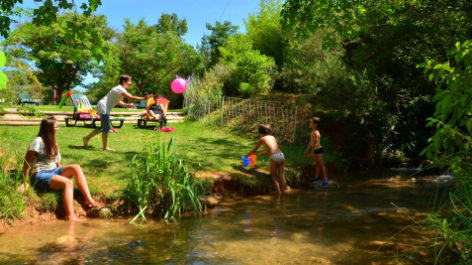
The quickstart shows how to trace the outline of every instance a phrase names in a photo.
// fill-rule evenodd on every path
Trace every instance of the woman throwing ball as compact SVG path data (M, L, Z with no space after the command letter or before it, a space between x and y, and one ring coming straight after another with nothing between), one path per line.
M120 78L120 84L109 91L107 95L98 102L97 107L97 111L100 115L100 119L102 127L93 131L87 136L83 138L84 146L87 150L89 140L98 134L102 133L103 150L106 151L114 152L114 150L108 147L108 134L110 130L110 113L113 107L117 104L121 106L131 108L135 105L123 103L122 98L124 97L133 101L147 100L153 94L149 94L144 97L139 97L133 96L125 90L130 87L132 83L132 77L127 75L121 75Z

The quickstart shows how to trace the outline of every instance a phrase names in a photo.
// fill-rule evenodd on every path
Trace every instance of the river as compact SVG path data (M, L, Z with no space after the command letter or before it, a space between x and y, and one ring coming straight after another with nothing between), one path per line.
M442 192L454 179L449 175L416 177L416 183L408 182L392 183L387 179L396 174L408 175L407 171L357 173L339 178L337 185L326 188L316 185L308 189L294 190L281 197L271 195L226 199L217 207L197 216L188 215L168 220L151 220L139 225L130 225L128 219L107 220L91 219L74 223L59 220L23 226L0 235L0 264L242 264L396 264L397 260L408 261L401 255L413 251L428 237L417 229L409 229L390 239L402 229L412 223L409 217L421 220L432 205L431 199L437 188ZM433 253L422 249L415 252L412 258L423 263L432 263Z

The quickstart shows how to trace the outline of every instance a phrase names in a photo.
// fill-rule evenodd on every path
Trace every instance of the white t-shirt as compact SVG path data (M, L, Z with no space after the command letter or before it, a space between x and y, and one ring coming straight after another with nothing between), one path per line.
M37 172L47 170L51 170L57 167L56 163L59 163L61 159L60 153L58 148L58 154L56 155L54 160L47 156L44 143L41 137L37 136L39 137L34 138L30 145L28 151L36 151L37 153L33 161L30 166L31 166L31 174L33 174Z
M114 106L116 106L121 99L122 101L122 94L126 92L127 92L125 88L122 87L122 85L118 85L109 91L107 95L98 102L96 110L97 110L97 113L102 114L109 114Z

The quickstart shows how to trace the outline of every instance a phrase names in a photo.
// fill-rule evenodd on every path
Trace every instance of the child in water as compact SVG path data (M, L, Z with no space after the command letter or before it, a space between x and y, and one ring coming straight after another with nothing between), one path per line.
M323 180L322 184L323 186L328 184L328 180L324 163L323 158L324 150L320 143L321 136L318 127L320 124L320 119L314 116L310 121L310 127L312 130L310 139L310 143L304 154L305 157L314 157L316 164L316 173L315 177L308 179L311 181L319 181L319 173L321 169L323 176ZM309 152L310 148L312 149L310 154Z
M263 155L268 154L270 158L270 172L274 186L278 194L283 194L286 187L286 183L284 175L284 169L285 159L283 154L279 148L276 139L270 135L271 129L268 124L261 124L259 128L259 133L261 136L254 149L249 152L245 157L248 157L253 154L258 150L261 145L264 145L265 151L259 153L259 157ZM276 177L278 170L280 185L280 187Z

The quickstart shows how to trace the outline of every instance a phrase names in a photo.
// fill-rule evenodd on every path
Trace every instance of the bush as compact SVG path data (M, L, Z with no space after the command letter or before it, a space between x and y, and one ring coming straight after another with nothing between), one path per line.
M148 151L134 157L130 165L131 177L125 193L127 205L136 205L139 209L139 213L133 220L140 216L145 220L145 212L158 215L165 212L165 218L172 217L178 212L179 214L188 212L190 209L195 214L203 208L200 202L201 197L206 191L208 187L206 182L195 177L195 173L191 174L188 169L184 160L178 158L176 151L175 141L172 137L166 150L163 140L162 142L151 145ZM172 153L168 152L172 147Z
M22 157L13 146L11 137L1 135L2 139L0 141L2 148L0 148L0 219L3 219L7 222L20 218L23 211L24 211L27 204L27 195L17 191L20 184L23 183L23 174L18 170L12 170L19 167L22 163Z

